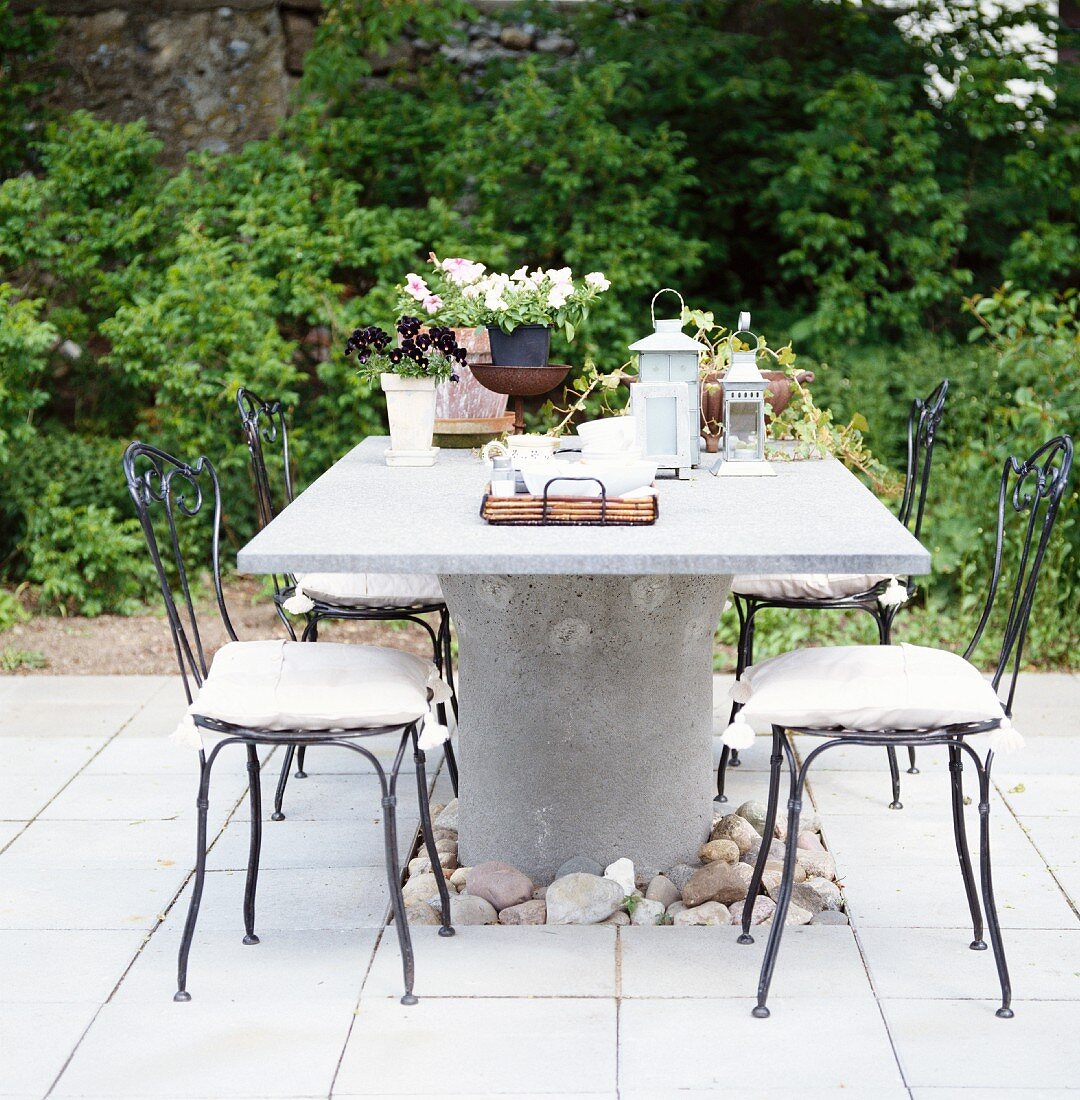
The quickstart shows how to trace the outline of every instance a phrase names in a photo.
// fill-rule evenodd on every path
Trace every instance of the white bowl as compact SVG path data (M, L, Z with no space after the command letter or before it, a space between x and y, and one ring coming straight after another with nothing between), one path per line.
M546 484L553 478L587 478L591 480L557 480L549 489L549 496L593 498L601 496L601 489L596 480L602 482L608 497L617 497L648 486L654 481L657 468L656 462L642 460L587 464L554 460L523 465L521 471L529 493L535 496L543 496Z
M606 463L614 465L631 463L642 460L641 452L636 447L629 450L612 450L605 448L586 446L581 449L581 463L591 466L600 463Z
M605 418L583 423L577 427L577 433L583 444L583 448L594 447L608 451L620 451L632 448L636 442L636 428L634 416L619 416Z

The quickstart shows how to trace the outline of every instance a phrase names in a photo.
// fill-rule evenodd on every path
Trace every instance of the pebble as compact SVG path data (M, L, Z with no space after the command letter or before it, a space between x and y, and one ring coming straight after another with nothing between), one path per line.
M759 834L763 834L767 810L766 804L759 801L746 801L734 811L736 815L746 820Z
M441 923L439 915L426 901L413 901L405 905L406 920L408 924L425 925L437 925Z
M783 861L785 853L785 845L779 841L774 839L770 842L767 859L769 861ZM756 861L763 841L759 838L741 858L743 862L753 865Z
M488 861L476 865L472 868L468 879L467 890L468 894L483 898L498 911L531 900L535 884L528 876L508 863L497 861Z
M632 895L636 888L636 882L633 863L630 859L623 857L615 861L606 867L604 871L604 877L619 884L623 891L624 896Z
M659 901L642 897L637 901L630 916L631 924L637 926L654 926L659 923L665 912L665 906Z
M583 873L573 873L555 880L548 889L546 897L547 911L547 924L594 924L604 920L622 906L625 896L622 886L610 879Z
M686 905L681 899L672 903L668 906L666 911L668 916L672 918L681 912L687 909Z
M438 883L435 875L429 871L412 877L407 881L402 891L405 902L420 900L424 901L432 895L438 893Z
M842 908L843 900L839 887L831 881L823 877L815 876L793 887L792 901L816 914L826 910L838 911Z
M482 897L465 894L451 897L450 903L451 923L457 925L486 925L498 923L499 917L494 907Z
M625 912L619 909L609 917L598 923L606 925L627 926L631 925L631 917Z
M783 861L773 860L766 860L765 871L774 871L782 874L784 867ZM796 862L793 873L793 878L796 883L805 881L807 875L804 867Z
M681 893L691 876L701 868L684 863L678 863L667 872L667 876Z
M740 857L740 851L738 845L732 840L728 838L720 838L706 842L700 849L698 855L703 863L721 861L732 863L737 862Z
M807 830L803 830L799 832L797 839L797 847L800 849L814 851L824 850L824 846L821 841L820 837L814 832Z
M433 827L432 832L433 838L438 846L439 841L451 841L456 843L458 838L458 834L456 829L449 829Z
M539 886L534 888L532 895L533 900L545 900L548 888L545 886Z
M711 901L692 908L685 908L674 916L673 924L679 926L730 925L731 917L728 907L719 902Z
M818 876L834 881L836 877L836 866L834 857L826 850L813 851L801 849L796 854L797 862L802 865L808 878Z
M739 849L740 855L744 855L751 847L755 841L760 841L760 836L750 823L736 814L731 814L721 818L713 827L710 838L712 840L726 838L735 842Z
M460 890L466 887L468 873L472 868L458 867L451 875L449 880L451 884Z
M760 925L771 918L775 910L775 904L772 899L760 894L754 901L751 913L750 925ZM741 901L730 906L731 920L732 925L741 925L745 902Z
M847 925L850 921L845 913L831 910L824 910L813 917L811 921L811 925Z
M707 901L718 901L727 904L740 900L746 896L752 874L751 868L746 864L741 863L731 864L721 861L708 864L692 876L682 891L683 900L690 909Z
M785 926L798 925L805 925L811 923L814 914L808 910L792 902L789 905L785 921Z
M665 909L674 902L682 899L679 889L665 876L660 874L653 877L646 890L645 895L646 899L660 902Z
M433 820L433 825L438 828L450 830L458 831L459 827L458 816L458 799L455 797L445 806Z
M554 877L556 879L575 873L584 873L602 876L604 872L603 866L597 861L585 856L574 856L564 862L557 870Z
M542 925L546 923L547 911L544 900L537 899L523 902L503 909L499 914L499 923L505 925Z

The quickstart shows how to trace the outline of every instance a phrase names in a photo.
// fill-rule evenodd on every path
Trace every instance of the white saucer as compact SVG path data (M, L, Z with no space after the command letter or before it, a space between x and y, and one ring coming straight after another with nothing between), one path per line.
M384 453L385 462L389 466L414 467L429 467L434 465L440 448L434 447L426 450L412 451L395 451L389 447Z

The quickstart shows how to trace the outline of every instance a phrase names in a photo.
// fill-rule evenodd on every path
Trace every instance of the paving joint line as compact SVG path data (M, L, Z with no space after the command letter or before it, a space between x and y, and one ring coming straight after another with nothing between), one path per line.
M113 987L97 1009L47 1090L43 1095L43 1100L48 1100L64 1075L85 1038L97 1020L103 1008L110 1004L126 978L139 959L152 938L160 929L194 876L195 871L193 867L185 876L173 897L159 914L153 927L146 932L143 940ZM247 783L207 848L207 855L218 842L239 808L248 798L250 785ZM276 746L260 766L260 773L276 752ZM97 757L95 753L84 767ZM128 723L113 736L119 735ZM139 712L128 721L133 721Z

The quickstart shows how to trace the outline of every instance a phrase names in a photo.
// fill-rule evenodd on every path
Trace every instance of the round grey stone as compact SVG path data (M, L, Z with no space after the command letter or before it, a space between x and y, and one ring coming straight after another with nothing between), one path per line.
M457 925L486 925L498 923L498 914L492 905L483 898L466 894L451 897L450 901L451 923Z
M542 925L546 923L546 903L542 900L530 900L503 909L499 914L499 923L505 925Z
M603 876L604 866L590 857L577 855L567 860L557 869L554 877L558 879L570 874L581 873Z
M620 885L609 879L584 873L574 873L555 880L548 889L546 897L547 911L547 924L592 924L601 922L622 906L625 896Z
M686 908L674 915L673 923L678 926L730 925L731 921L731 915L728 907L719 902L711 901L692 908Z
M845 913L831 910L825 910L816 914L811 921L811 925L845 925L849 924L849 919Z
M475 865L468 876L467 893L487 900L497 911L523 903L532 899L534 884L530 878L510 864L497 861L490 861Z
M660 902L665 908L681 898L680 891L669 878L661 874L652 878L644 894L646 899Z
M767 810L767 806L759 801L746 801L734 813L748 821L759 834L763 834Z
M665 911L665 906L659 901L643 898L639 898L636 903L630 916L631 924L637 926L654 926L659 923Z

